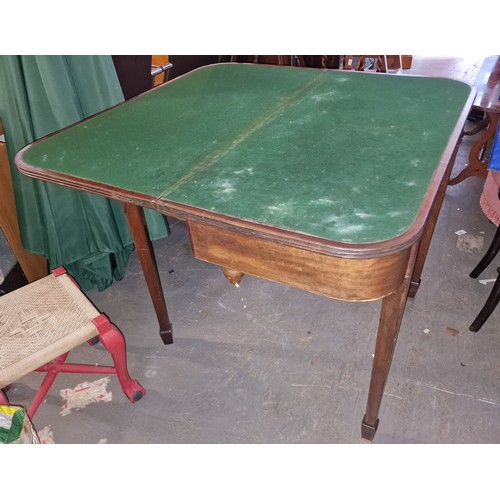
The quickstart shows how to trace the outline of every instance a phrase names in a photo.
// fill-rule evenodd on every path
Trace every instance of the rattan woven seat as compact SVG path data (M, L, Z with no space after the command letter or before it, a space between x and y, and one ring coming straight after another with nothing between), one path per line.
M145 389L136 381L131 379L127 367L125 341L122 334L109 320L104 314L100 313L81 291L75 282L61 266L47 276L0 297L0 389L5 389L17 380L33 371L48 372L27 411L30 418L34 415L58 373L95 373L116 374L120 382L123 391L131 402L139 401L145 393ZM111 355L115 366L101 366L67 363L65 361L70 351L85 342L95 343L98 339ZM0 390L0 403L8 403L6 395Z

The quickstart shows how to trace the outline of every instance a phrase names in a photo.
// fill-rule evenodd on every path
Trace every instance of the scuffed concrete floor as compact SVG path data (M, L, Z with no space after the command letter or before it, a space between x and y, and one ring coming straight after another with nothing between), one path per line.
M174 345L164 346L159 337L157 322L135 253L131 258L125 279L103 292L90 292L89 297L122 331L127 341L129 372L147 389L147 395L134 405L127 400L113 376L105 388L109 401L89 403L62 416L61 390L104 378L99 375L60 375L34 419L34 425L46 442L68 443L360 443L360 427L366 403L380 302L360 303L339 302L245 275L239 288L229 284L218 267L193 259L185 224L171 219L172 236L154 243L166 300L174 327ZM500 337L498 308L477 334L467 329L490 293L492 281L481 282L468 277L490 242L496 228L484 217L478 202L483 180L471 178L448 188L417 296L408 302L380 412L380 425L373 443L500 443ZM8 392L13 404L27 404L43 375L29 374ZM73 351L70 360L106 364L109 359L102 347L84 345ZM471 139L465 137L453 173L459 172L466 163ZM479 279L496 279L497 258Z

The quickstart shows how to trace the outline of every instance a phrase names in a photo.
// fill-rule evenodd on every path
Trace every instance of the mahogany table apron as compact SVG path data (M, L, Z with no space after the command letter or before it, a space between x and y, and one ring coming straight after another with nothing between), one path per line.
M350 301L382 300L366 413L362 423L362 437L372 441L378 425L378 414L408 296L415 294L463 129L475 92L464 83L444 79L245 64L222 64L203 67L24 148L15 156L18 169L29 176L122 201L157 316L163 343L172 343L172 329L143 212L145 206L187 222L194 256L223 267L226 277L234 284L246 273L336 299Z

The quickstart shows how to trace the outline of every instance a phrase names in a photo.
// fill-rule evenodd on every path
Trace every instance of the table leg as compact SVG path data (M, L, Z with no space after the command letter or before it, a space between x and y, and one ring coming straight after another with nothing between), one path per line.
M223 268L223 272L225 276L231 284L239 286L239 284L244 275L245 274L239 271L227 268Z
M160 336L164 344L173 344L173 339L172 326L168 314L152 245L149 235L145 218L143 208L137 205L123 203L124 210L144 275L153 304L158 319L160 330Z
M383 298L376 341L366 412L361 425L362 438L369 441L373 441L379 422L378 415L393 356L405 308L412 271L415 261L417 245L414 245L408 263L404 280L395 292Z
M480 158L481 154L488 143L494 136L498 126L499 117L499 113L486 112L486 119L488 122L486 129L470 149L468 165L456 176L452 179L449 180L449 185L455 185L472 176L476 176L486 178L487 174L488 161L485 161Z
M445 194L445 188L439 194L435 202L429 219L425 227L422 237L421 237L417 255L410 282L408 296L414 298L419 288L421 281L421 277L425 263L432 238L439 214Z
M431 210L430 215L421 238L416 259L411 278L408 296L412 298L415 297L421 282L421 277L434 231L445 196L449 177L457 156L458 150L458 145L457 145L449 161L446 172L444 176L435 200Z

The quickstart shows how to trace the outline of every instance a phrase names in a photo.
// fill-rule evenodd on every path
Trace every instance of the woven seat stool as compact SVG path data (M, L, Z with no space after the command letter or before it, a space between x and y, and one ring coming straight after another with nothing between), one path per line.
M31 372L47 372L27 411L28 416L32 418L52 385L58 373L83 373L116 374L124 393L133 404L146 394L145 389L128 374L125 340L122 334L109 320L105 315L99 312L81 291L76 282L68 275L63 267L59 267L47 276L0 297L0 404L9 404L4 392L12 383ZM82 364L64 363L70 351L74 348L86 342L93 346L99 340L113 358L113 366L99 366Z

